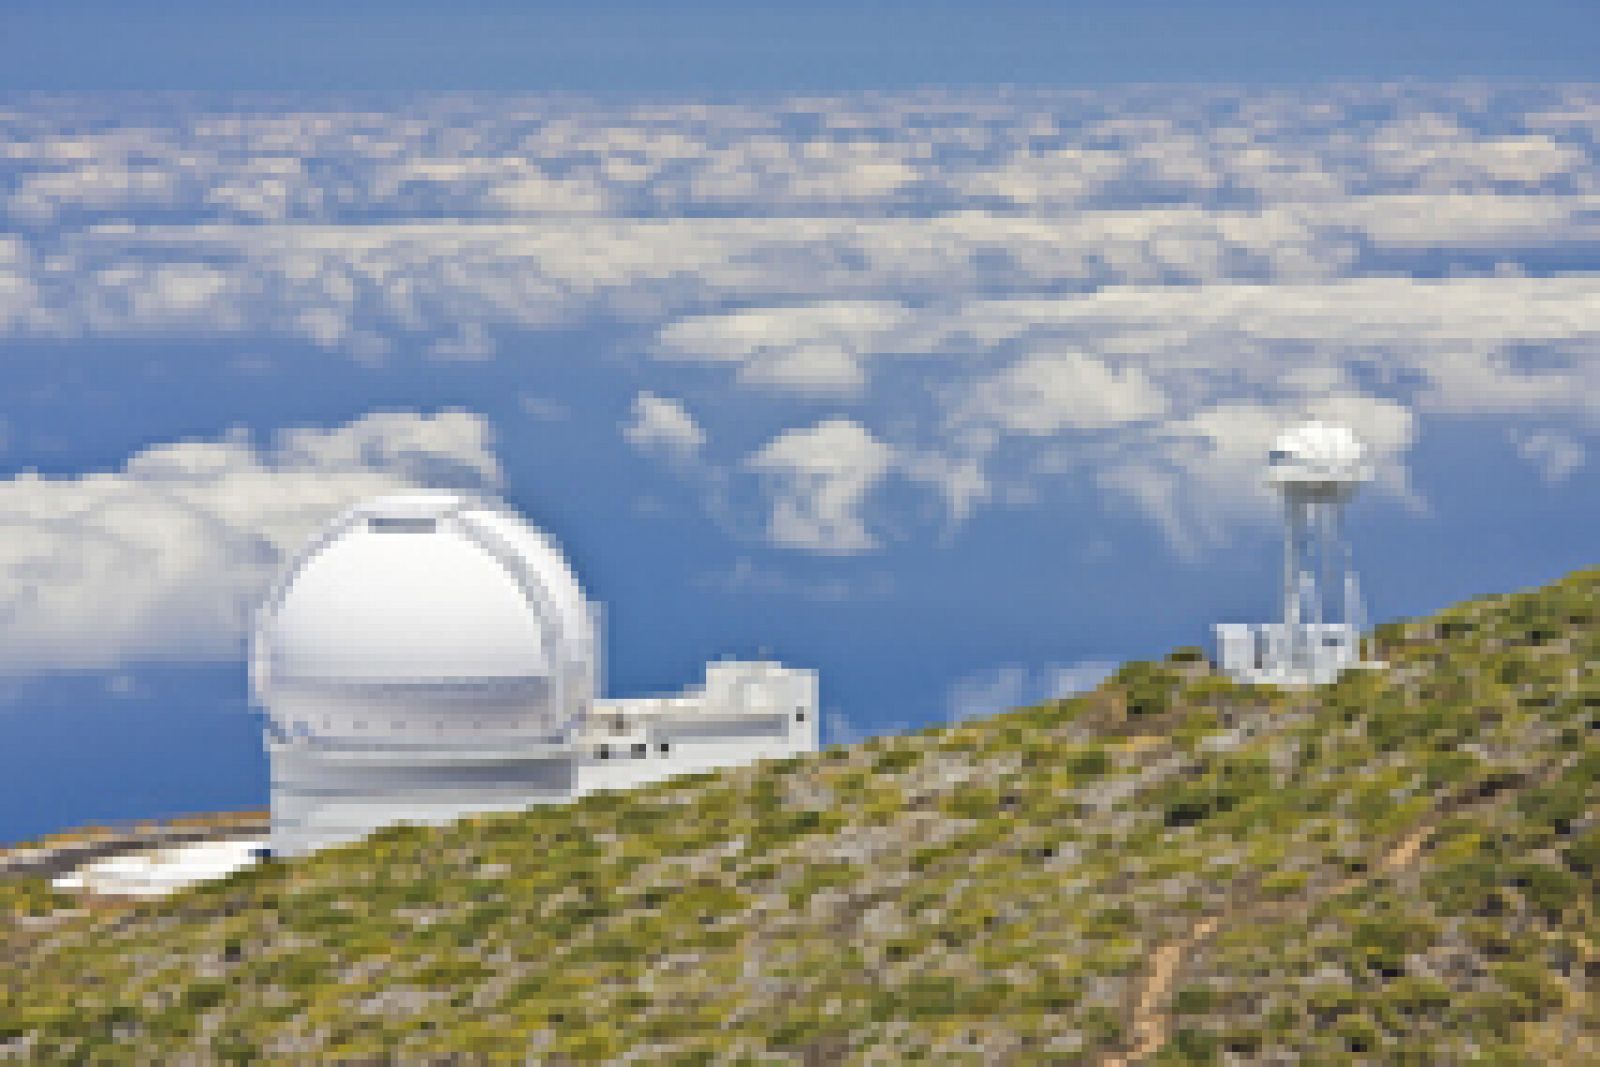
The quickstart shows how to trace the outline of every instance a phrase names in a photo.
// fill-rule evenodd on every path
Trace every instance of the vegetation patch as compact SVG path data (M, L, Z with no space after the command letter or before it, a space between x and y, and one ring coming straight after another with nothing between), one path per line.
M1093 1063L1129 1054L1143 1038L1135 1016L1157 957L1178 961L1153 1011L1163 1024L1148 1063L1600 1063L1600 898L1599 571L1587 571L1540 590L1478 600L1377 632L1387 671L1359 672L1311 693L1241 688L1214 674L1197 649L1123 667L1096 692L960 725L548 807L431 828L409 827L145 904L63 898L38 877L0 879L0 1060L33 1063L902 1063Z

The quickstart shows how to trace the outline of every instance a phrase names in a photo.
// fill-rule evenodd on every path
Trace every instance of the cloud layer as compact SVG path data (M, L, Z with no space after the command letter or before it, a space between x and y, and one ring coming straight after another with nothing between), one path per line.
M876 551L907 527L876 519L887 490L903 481L927 494L946 528L993 501L1039 499L1061 478L1125 501L1191 555L1267 510L1251 468L1274 426L1315 412L1339 413L1370 437L1392 499L1416 503L1405 454L1435 420L1481 420L1554 486L1581 470L1600 404L1600 87L1493 87L1468 84L1323 86L1294 92L1226 89L864 94L739 104L604 104L572 98L450 96L359 108L317 101L216 109L191 101L23 100L1 111L0 338L280 337L367 362L410 351L438 361L516 359L518 333L601 323L624 332L636 398L624 440L721 486L743 479L765 491L762 528L772 545L827 554ZM737 409L763 440L724 431L718 412Z
M254 609L279 566L333 515L363 497L422 485L492 489L501 477L484 420L468 412L448 411L437 414L377 413L340 427L284 429L270 445L258 446L242 433L152 446L130 457L119 470L50 479L27 473L0 484L0 671L49 668L110 668L133 660L164 659L195 661L236 657Z

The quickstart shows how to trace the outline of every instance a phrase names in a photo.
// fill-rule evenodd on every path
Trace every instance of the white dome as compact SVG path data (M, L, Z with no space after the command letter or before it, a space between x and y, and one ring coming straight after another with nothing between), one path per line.
M1354 432L1346 426L1315 421L1311 421L1286 430L1275 439L1269 457L1270 465L1269 480L1281 483L1315 483L1329 485L1352 485L1369 479L1372 473L1366 462L1366 449Z
M346 512L293 561L270 594L258 621L250 660L256 693L280 732L388 743L426 743L491 735L519 735L535 741L568 731L594 695L595 639L592 610L560 552L543 535L494 502L452 494L430 493L374 499Z
M1275 452L1283 452L1304 460L1350 463L1359 462L1364 454L1364 447L1353 431L1346 426L1315 421L1311 421L1289 429L1278 436L1273 447Z

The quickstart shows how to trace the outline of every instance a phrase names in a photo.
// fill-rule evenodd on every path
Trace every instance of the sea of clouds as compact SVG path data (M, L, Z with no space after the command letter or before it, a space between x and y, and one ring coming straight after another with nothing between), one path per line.
M1421 507L1406 456L1429 419L1475 420L1553 486L1585 470L1600 412L1600 86L1333 85L1292 91L1215 88L1048 92L872 93L731 103L600 103L572 97L440 96L372 99L16 96L0 101L0 342L281 338L378 369L401 354L441 362L521 359L517 336L600 325L629 339L619 353L650 380L618 435L717 506L749 485L767 544L814 554L859 554L964 522L982 507L1027 507L1056 479L1077 479L1156 523L1175 552L1197 556L1270 510L1253 473L1270 438L1286 420L1315 415L1350 422L1372 446L1383 493ZM287 427L277 443L228 438L158 447L81 478L16 477L0 486L0 658L19 664L109 664L134 655L230 648L261 578L335 497L421 482L495 486L494 430L480 414L381 414L341 427ZM718 430L730 410L765 426L755 448ZM931 525L884 514L896 492L922 496ZM120 614L95 609L108 585L127 585ZM677 380L721 383L690 402Z

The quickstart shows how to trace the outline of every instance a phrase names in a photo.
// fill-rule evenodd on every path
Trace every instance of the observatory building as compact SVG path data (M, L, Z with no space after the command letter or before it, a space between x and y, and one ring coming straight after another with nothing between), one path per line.
M1282 499L1284 512L1284 550L1280 622L1263 624L1226 623L1215 626L1219 664L1225 672L1241 683L1305 686L1331 683L1347 668L1380 666L1363 658L1362 639L1365 621L1359 585L1343 530L1343 510L1360 485L1373 478L1365 448L1350 428L1312 420L1280 434L1270 450L1266 480Z
M598 614L553 541L495 501L457 494L429 493L375 499L345 512L307 546L277 580L259 614L250 652L251 687L266 716L265 741L271 765L271 849L289 856L360 837L394 822L440 823L474 813L569 801L593 790L630 787L676 775L812 751L818 747L816 675L769 662L719 662L708 665L704 683L679 695L653 699L602 700Z

